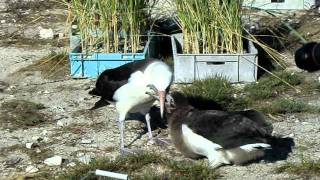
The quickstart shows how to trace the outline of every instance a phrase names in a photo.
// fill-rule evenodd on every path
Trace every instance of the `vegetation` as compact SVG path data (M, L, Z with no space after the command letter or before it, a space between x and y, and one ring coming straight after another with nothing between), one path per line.
M184 53L221 53L225 52L238 53L243 51L242 38L241 15L241 1L224 1L210 0L206 1L190 0L174 0L177 8L177 21L183 33L183 49Z
M114 160L104 159L98 159L91 163L87 165L78 165L71 169L68 169L68 173L61 174L58 179L64 179L69 180L76 179L80 179L88 175L87 179L102 179L92 174L88 174L88 172L98 169L127 174L129 175L130 179L214 179L218 177L217 173L213 170L201 164L187 162L187 161L178 162L171 159L165 158L155 154L140 154L123 157L124 156L118 157Z
M313 113L318 112L320 112L320 108L312 106L300 100L290 99L284 98L280 98L282 99L277 99L274 101L269 106L263 107L261 109L263 112L271 114L281 114L292 113L309 112Z
M182 93L189 97L194 97L201 98L214 101L216 102L227 109L232 110L241 108L245 108L249 103L248 99L240 97L236 98L234 98L234 94L236 93L236 90L226 78L221 76L213 76L215 77L208 78L201 80L197 80L192 83L194 84L188 85L183 85L181 88Z
M254 100L258 100L265 99L277 96L278 94L283 92L291 88L282 81L270 75L266 75L263 77L261 77L257 83L248 85L245 87L244 92L247 93L250 98ZM301 84L303 82L303 78L300 76L296 74L291 73L284 71L276 71L278 72L274 72L274 74L283 80L294 86Z
M2 112L0 116L1 121L0 122L2 125L8 128L11 127L17 127L22 128L30 126L34 126L39 124L45 122L45 115L38 111L45 108L43 104L40 104L28 101L22 100L13 100L3 103L1 106Z
M58 53L54 52L53 52L42 58L30 65L19 70L20 74L21 72L40 71L42 75L46 78L53 79L60 79L65 78L68 74L69 76L69 64L67 52L63 51Z
M123 51L125 53L129 51L134 52L138 51L141 41L141 35L145 34L148 24L148 13L149 5L153 3L146 0L128 0L124 1L112 0L103 0L99 1L93 0L71 0L69 6L70 22L76 24L82 41L81 42L83 52L94 51L115 52Z
M320 160L314 160L316 161L308 160L303 160L299 163L287 163L276 169L277 174L278 173L282 173L285 172L298 175L304 178L304 179L308 179L311 177L320 177Z
M247 85L242 89L238 89L231 85L225 77L217 76L201 80L196 80L190 85L181 85L180 90L182 93L189 97L198 98L202 98L205 100L212 100L219 104L226 110L241 110L247 108L252 108L257 109L267 114L274 114L297 113L303 112L316 113L320 112L320 107L310 105L300 100L292 98L277 98L283 94L290 94L293 89L278 79L270 75L265 75L256 83ZM283 71L278 71L274 73L284 80L296 87L299 86L306 87L305 91L318 91L319 85L315 82L311 82L315 85L307 85L311 83L304 81L303 76Z

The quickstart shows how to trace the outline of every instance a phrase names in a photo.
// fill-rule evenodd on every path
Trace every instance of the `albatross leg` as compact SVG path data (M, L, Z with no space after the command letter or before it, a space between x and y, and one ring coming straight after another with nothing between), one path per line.
M151 118L149 113L148 112L145 116L146 124L147 124L148 136L149 143L153 144L154 142L153 138L152 133L150 122L150 120Z
M151 130L150 120L151 118L149 113L148 112L145 116L147 127L148 133L147 131L148 135L148 141L149 139L148 143L152 144L156 144L155 143L159 145L170 145L171 143L169 139L159 138L158 137L154 138L152 134L152 128Z
M121 155L126 155L133 154L136 153L132 150L127 148L125 148L124 141L124 131L125 127L124 123L125 119L125 115L124 117L120 115L118 122L118 125L120 133L120 151Z

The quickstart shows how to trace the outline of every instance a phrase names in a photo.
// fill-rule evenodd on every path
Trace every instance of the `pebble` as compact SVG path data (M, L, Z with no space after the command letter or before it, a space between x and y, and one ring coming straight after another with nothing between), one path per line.
M34 143L26 143L26 147L27 149L31 149L35 146Z
M34 136L30 139L32 139L32 141L37 142L42 141L44 139L38 136Z
M40 170L36 167L32 165L30 165L26 167L25 171L28 173L35 173L39 171Z
M60 120L57 121L57 126L62 127L67 126L67 122Z
M85 164L89 164L91 161L91 156L87 154L85 155L84 155L78 158L79 161Z
M88 90L92 87L89 86L86 86L82 89L87 90Z
M80 143L81 144L91 144L93 141L94 140L88 139L82 139Z
M64 33L58 33L58 38L60 39L64 37Z
M48 137L44 137L43 140L45 142L49 142L49 138Z
M68 167L72 167L76 166L76 163L75 162L71 162L67 164Z
M40 27L38 28L39 30L39 35L41 39L53 39L54 35L53 29L49 28L50 29L47 29Z
M62 164L62 157L60 156L54 155L56 156L50 157L52 158L47 158L44 162L46 165L51 166L58 166Z
M305 125L309 125L311 123L307 122L303 122L300 124Z
M48 131L47 130L43 130L41 133L42 136L44 136L48 135Z

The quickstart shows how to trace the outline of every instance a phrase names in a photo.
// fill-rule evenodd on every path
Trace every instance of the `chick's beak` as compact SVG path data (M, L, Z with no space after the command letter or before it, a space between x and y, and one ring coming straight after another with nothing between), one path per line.
M161 118L163 118L164 108L165 101L166 93L165 91L158 91L159 98L160 108L160 112Z

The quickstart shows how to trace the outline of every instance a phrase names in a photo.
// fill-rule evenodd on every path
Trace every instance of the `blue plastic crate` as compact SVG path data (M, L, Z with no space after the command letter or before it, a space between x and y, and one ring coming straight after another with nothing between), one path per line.
M95 78L105 70L115 68L133 61L143 60L150 56L149 51L152 37L150 36L142 53L95 53L97 52L91 53L81 53L73 52L69 53L69 57L71 69L71 77L76 78Z

